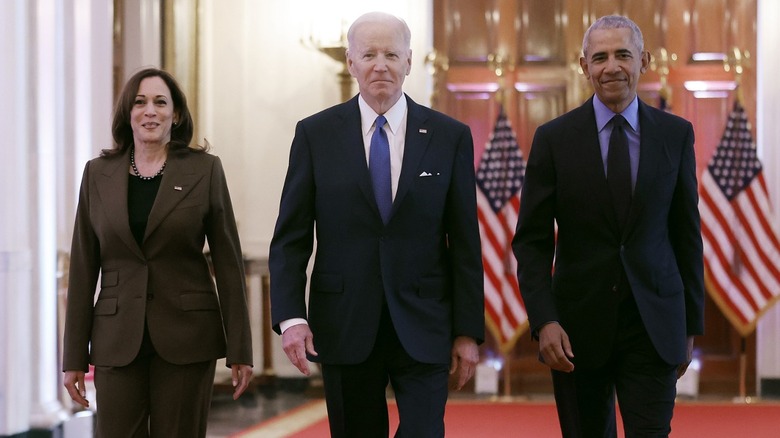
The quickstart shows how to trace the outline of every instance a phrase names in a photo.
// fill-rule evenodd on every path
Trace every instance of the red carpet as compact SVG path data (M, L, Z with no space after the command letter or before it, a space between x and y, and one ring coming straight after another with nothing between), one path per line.
M446 438L504 437L519 438L552 438L561 436L553 403L468 401L454 400L448 403L445 418ZM679 402L677 406L672 424L672 438L780 438L780 403L764 403L748 404ZM329 437L324 401L316 401L235 435L234 438L325 438ZM392 403L390 409L391 432L398 424L397 411Z

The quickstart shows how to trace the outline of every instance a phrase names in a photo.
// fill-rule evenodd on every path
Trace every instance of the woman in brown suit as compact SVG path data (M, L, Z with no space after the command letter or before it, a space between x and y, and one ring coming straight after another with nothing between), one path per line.
M115 145L87 163L83 174L73 236L64 342L64 384L73 400L86 407L84 377L91 362L95 367L98 437L204 437L217 359L225 356L232 373L235 399L245 391L251 378L252 351L241 249L227 185L220 159L207 153L207 147L189 147L194 127L183 92L171 75L158 69L145 69L132 76L125 86L115 107L112 128ZM207 238L216 286L203 250ZM97 280L101 289L96 297Z

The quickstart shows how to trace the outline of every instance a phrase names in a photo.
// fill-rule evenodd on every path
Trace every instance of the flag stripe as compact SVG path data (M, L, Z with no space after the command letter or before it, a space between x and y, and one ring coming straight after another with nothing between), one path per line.
M740 230L743 232L738 237L741 243L741 267L743 271L740 274L742 278L750 282L752 284L746 284L747 289L760 308L770 295L764 282L759 280L761 276L758 271L765 272L765 267L761 258L764 258L757 251L753 234L750 230L750 225L743 213L744 209L736 212L739 220Z
M712 221L713 226L702 227L702 234L704 245L704 255L705 267L714 281L715 290L709 292L719 295L719 301L729 308L728 312L739 316L740 320L746 323L749 319L746 315L755 313L755 304L749 302L747 292L743 291L730 298L726 291L733 290L738 287L739 282L735 275L730 270L725 268L730 264L723 248L729 249L730 244L721 246L718 241L723 241L726 234L719 223ZM707 204L703 203L700 207L703 224L709 218L711 212Z
M516 275L516 261L512 252L511 243L518 215L520 190L525 164L514 134L502 109L501 109L493 131L483 154L477 170L477 198L478 218L482 243L482 254L484 270L485 302L487 324L498 344L499 350L507 353L527 326L527 317L520 293Z
M750 294L731 267L735 251L733 243L738 241L732 232L733 224L722 213L732 211L728 202L717 189L706 191L714 183L709 175L705 174L703 178L703 184L705 191L702 195L703 200L712 201L714 197L719 197L719 201L714 202L714 209L706 201L700 206L700 210L707 208L706 214L702 213L702 234L706 243L704 255L705 265L719 282L715 284L719 287L723 302L740 314L740 319L748 322L758 307ZM711 220L713 216L718 219Z
M747 228L754 237L753 243L757 248L756 255L760 258L765 270L762 274L764 281L771 289L775 289L779 288L780 270L778 270L777 261L779 257L778 249L780 246L776 237L776 233L766 219L765 215L760 214L760 211L768 207L766 192L762 190L754 190L751 188L746 191L746 196L740 198L742 206L746 218L744 222ZM759 176L763 181L763 173Z
M734 108L730 114L721 140L702 178L700 204L705 263L708 291L724 313L742 335L746 336L754 329L757 320L780 296L780 245L777 232L772 225L772 212L762 167L757 155L748 120L739 102L735 102Z
M504 258L507 251L511 251L511 234L505 233L504 229L495 216L484 215L484 209L479 209L478 214L483 240L483 262L485 271L486 303L493 313L493 319L501 322L503 341L511 338L513 334L511 329L506 329L506 325L515 326L522 324L521 317L524 313L519 297L519 288L516 296L513 292L512 287L507 291L504 284L508 281L516 283L515 275L507 275ZM478 196L478 204L486 202L480 192ZM500 239L496 234L496 230L502 230Z

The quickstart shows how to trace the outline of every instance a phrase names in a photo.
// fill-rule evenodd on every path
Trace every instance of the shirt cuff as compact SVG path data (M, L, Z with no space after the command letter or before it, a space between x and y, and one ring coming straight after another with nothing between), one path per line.
M289 328L295 325L304 324L308 325L307 320L303 318L293 318L280 322L279 326L281 333L283 333Z
M539 339L539 333L542 328L547 325L552 324L556 324L560 325L560 322L555 320L551 320L553 321L548 321L539 325L537 328L532 331L532 338L538 341Z

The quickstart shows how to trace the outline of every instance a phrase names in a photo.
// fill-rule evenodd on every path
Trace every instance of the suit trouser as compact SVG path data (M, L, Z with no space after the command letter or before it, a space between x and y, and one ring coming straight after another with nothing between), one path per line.
M400 423L395 438L429 438L444 437L444 413L448 390L448 364L427 364L416 361L407 354L401 345L388 314L385 309L374 348L366 361L353 365L322 364L322 369L331 438L386 438L389 434L386 388L389 380L393 388L399 412Z
M158 356L152 349L142 347L142 351L133 362L123 367L95 366L95 383L97 399L97 409L96 438L188 438L205 437L216 364L215 360L190 364L178 365L167 362Z
M575 370L571 374L552 370L555 398L563 437L591 438L616 437L615 393L623 421L626 438L641 437L665 437L669 435L676 391L676 366L665 363L657 353L644 327L633 296L621 301L617 329L612 352L606 363L598 368L590 369L575 366Z

